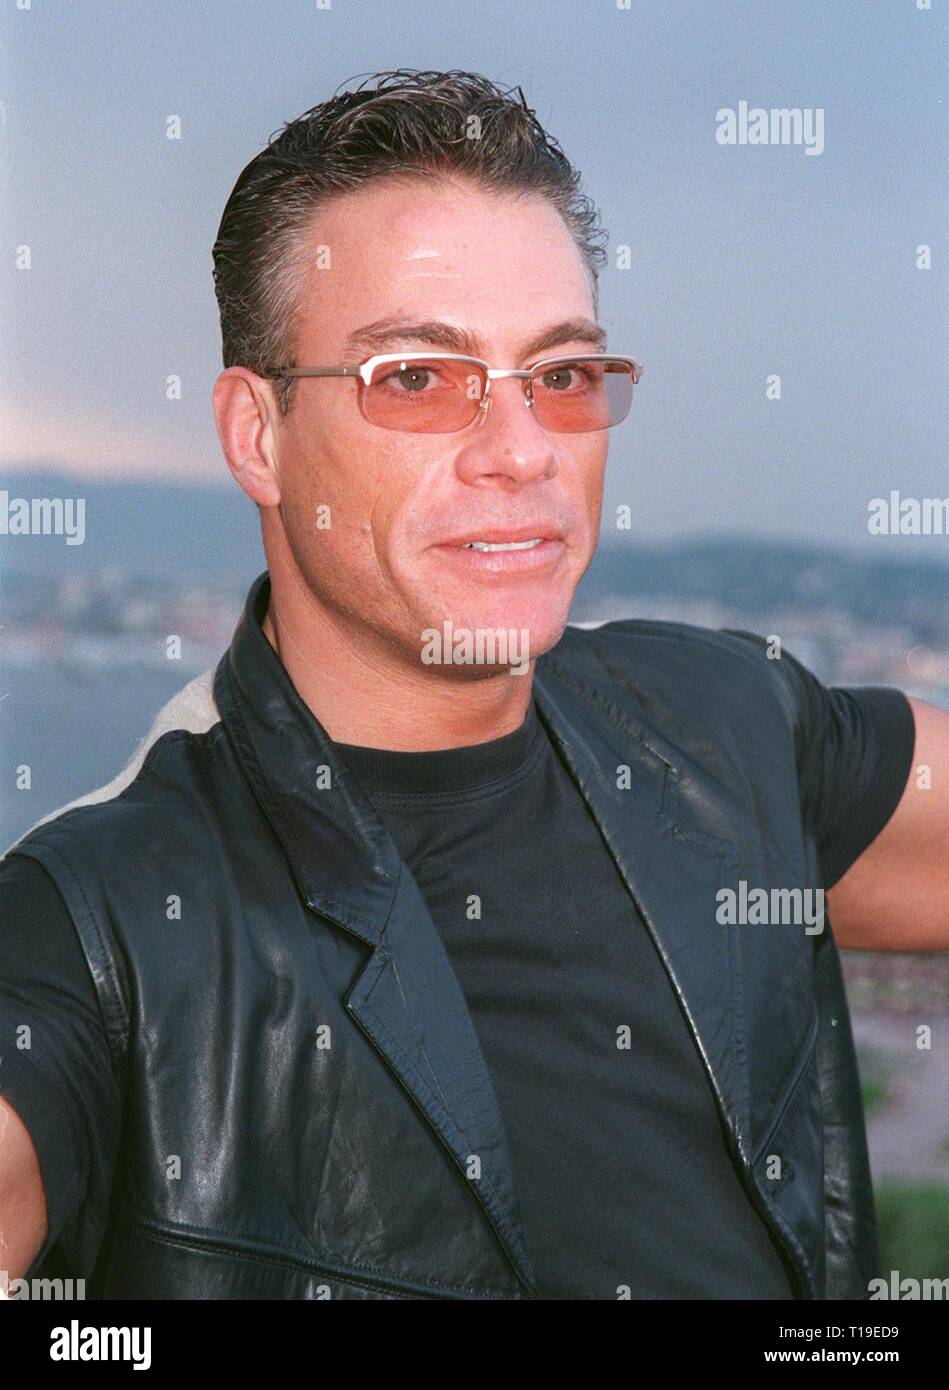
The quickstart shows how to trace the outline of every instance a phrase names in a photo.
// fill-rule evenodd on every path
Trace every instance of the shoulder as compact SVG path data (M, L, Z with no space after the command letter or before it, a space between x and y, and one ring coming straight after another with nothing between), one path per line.
M548 654L554 663L594 683L610 681L651 708L662 707L671 712L678 709L728 722L770 714L787 728L794 729L798 716L796 692L783 663L800 666L772 637L739 629L713 629L678 621L627 618L596 624L567 626L559 645Z
M643 618L623 618L597 623L569 624L563 638L578 639L583 644L611 650L619 654L635 654L640 657L660 652L664 661L671 659L689 664L735 660L756 663L767 658L768 637L739 629L711 628L685 622Z
M233 760L214 696L214 668L189 681L162 707L126 765L106 783L43 817L3 852L0 868L22 859L37 861L54 883L76 930L99 996L99 1004L113 1055L120 1065L125 1058L134 992L130 981L135 955L129 944L153 943L160 950L164 937L151 929L156 913L165 913L169 895L183 880L205 885L227 838L216 807L227 803L226 789L233 789ZM10 876L6 871L0 883L9 890ZM167 883L172 865L174 884Z

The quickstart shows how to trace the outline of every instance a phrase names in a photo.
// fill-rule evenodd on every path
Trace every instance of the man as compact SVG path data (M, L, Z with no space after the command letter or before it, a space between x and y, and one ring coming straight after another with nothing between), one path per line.
M395 73L306 112L244 170L225 209L214 254L226 362L212 395L219 437L236 481L259 508L268 570L254 584L228 654L163 710L132 763L113 783L35 826L4 859L0 1217L9 1272L84 1275L90 1297L233 1298L864 1298L878 1259L858 1080L835 943L819 907L826 886L838 944L874 950L949 947L949 716L891 689L827 690L794 659L754 635L630 619L587 630L566 625L572 595L596 548L609 429L625 417L640 370L596 325L597 226L570 166L524 105L472 73ZM920 763L932 768L930 791L909 774Z

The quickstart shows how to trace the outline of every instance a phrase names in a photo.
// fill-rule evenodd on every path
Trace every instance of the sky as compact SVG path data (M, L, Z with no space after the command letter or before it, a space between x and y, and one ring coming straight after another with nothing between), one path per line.
M612 347L646 364L632 414L612 435L603 513L631 498L641 534L663 539L698 531L736 531L859 548L887 543L947 556L949 537L868 537L868 503L894 489L912 498L949 496L946 348L949 4L923 0L668 0L328 0L3 0L2 130L0 467L63 467L76 475L233 485L214 428L209 396L222 359L210 253L224 204L242 167L288 119L375 71L400 67L473 70L523 93L577 167L610 235L611 262L600 275L600 310ZM751 107L822 110L823 151L810 156L802 145L722 145L715 115L744 101ZM182 400L165 399L168 376L182 378ZM919 245L932 246L932 269L917 269ZM181 117L182 139L166 139L168 116ZM781 377L781 400L765 396L771 373ZM620 246L630 247L630 268L615 264Z

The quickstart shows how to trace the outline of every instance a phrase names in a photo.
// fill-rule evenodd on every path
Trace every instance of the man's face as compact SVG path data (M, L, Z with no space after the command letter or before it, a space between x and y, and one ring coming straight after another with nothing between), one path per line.
M493 380L486 419L454 433L402 433L371 424L358 409L359 381L347 378L297 379L293 405L276 438L281 508L263 511L264 528L282 525L296 564L312 595L355 635L380 639L391 655L418 665L425 631L450 620L454 628L528 631L531 660L556 643L566 623L572 594L596 549L608 432L546 433L526 406L523 378ZM494 367L523 368L546 357L597 350L597 343L571 336L528 354L527 347L556 325L594 318L591 288L582 260L560 215L546 201L494 196L465 181L430 184L387 179L334 199L313 219L312 248L297 332L295 361L302 366L356 364L376 352L446 351L448 345L404 337L372 349L346 350L351 333L388 316L442 322L474 336L472 352ZM552 529L558 534L535 553L480 554L450 543L460 537L514 531L530 536ZM486 675L484 667L455 666L457 676ZM328 247L330 268L318 269L318 247ZM317 526L320 508L328 506L330 525Z

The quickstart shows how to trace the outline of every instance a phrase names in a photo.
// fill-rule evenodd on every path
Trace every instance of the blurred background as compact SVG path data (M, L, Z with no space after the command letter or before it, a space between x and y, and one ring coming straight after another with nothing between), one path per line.
M949 709L949 401L946 387L947 7L908 0L670 4L633 0L521 0L521 4L366 0L168 1L34 0L24 9L6 0L0 112L3 182L0 492L0 841L5 848L40 817L108 780L123 766L164 700L226 648L249 583L264 567L255 509L230 480L215 432L209 394L222 362L210 254L222 208L241 168L287 120L372 72L401 67L476 70L523 94L582 174L611 238L599 294L611 350L634 355L646 368L629 420L612 433L600 550L576 594L573 622L642 615L774 634L827 684L891 684ZM916 1278L949 1276L949 956L842 952L863 1081L885 1270ZM719 144L717 112L748 106L822 111L824 147ZM5 535L15 498L83 501L83 543L59 534ZM898 510L944 500L943 524L891 526L870 530L875 498ZM918 1025L932 1027L932 1050L916 1050ZM181 637L181 659L168 660L168 635ZM31 767L30 788L17 786L21 765Z

